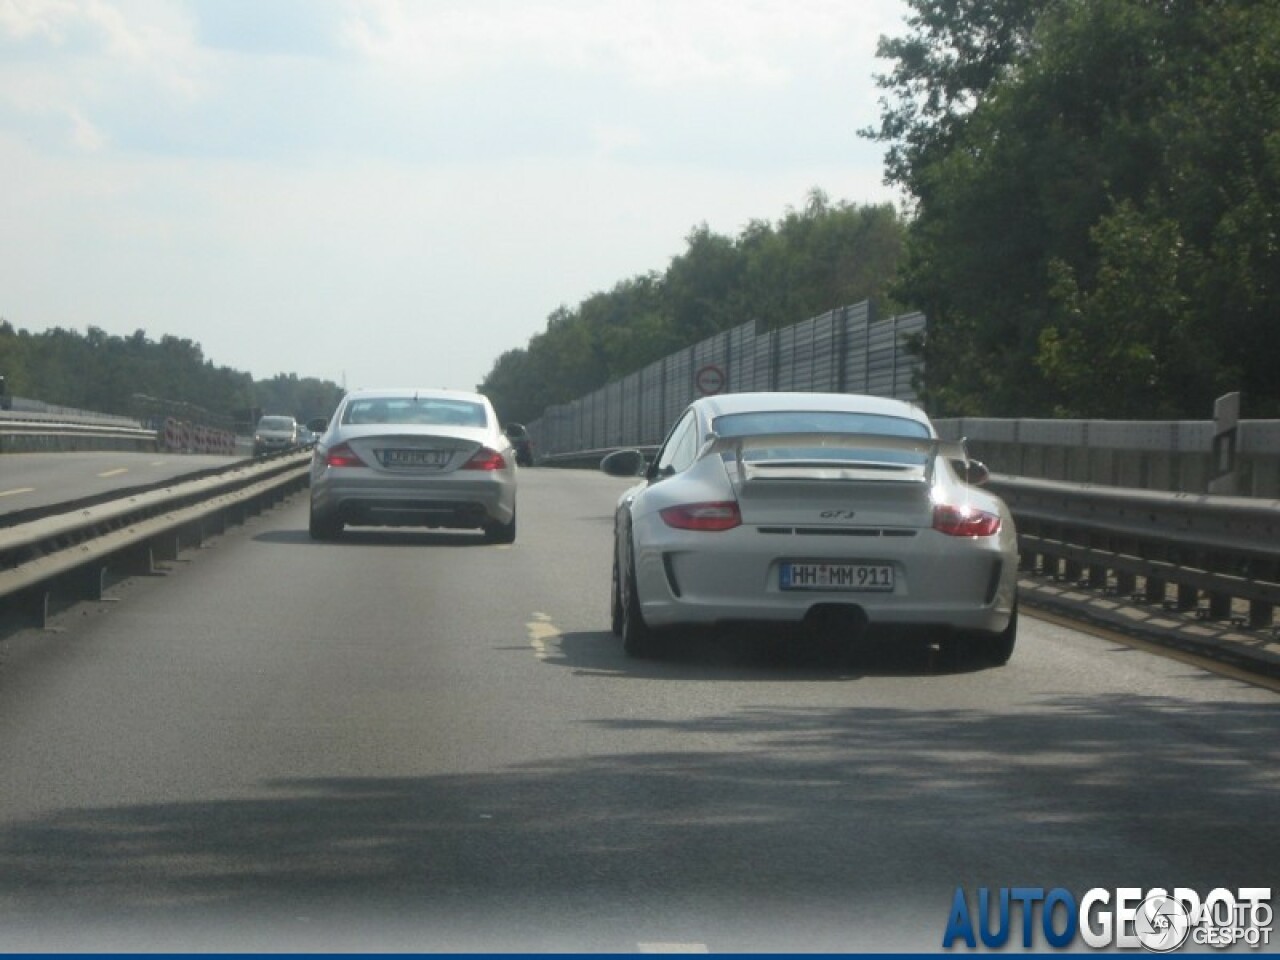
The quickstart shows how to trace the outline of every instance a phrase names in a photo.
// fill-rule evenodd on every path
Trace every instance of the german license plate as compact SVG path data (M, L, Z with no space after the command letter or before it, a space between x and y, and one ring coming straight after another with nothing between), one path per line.
M894 568L887 564L826 563L808 563L786 562L780 567L780 585L782 590L885 591L892 591L894 587Z
M385 467L423 467L438 468L447 464L452 455L452 451L435 449L386 449L381 452L381 461Z

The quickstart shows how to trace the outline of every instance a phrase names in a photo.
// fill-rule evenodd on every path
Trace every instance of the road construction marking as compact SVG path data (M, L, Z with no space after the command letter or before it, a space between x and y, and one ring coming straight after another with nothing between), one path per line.
M35 488L26 487L22 488L17 488L5 491L0 491L0 497L4 497L34 492Z
M128 472L128 468L122 468L106 471L98 474L98 478L107 478L123 474Z
M541 660L547 660L552 653L550 642L563 636L561 632L552 622L549 615L542 613L534 612L533 620L526 624L530 643L537 657Z

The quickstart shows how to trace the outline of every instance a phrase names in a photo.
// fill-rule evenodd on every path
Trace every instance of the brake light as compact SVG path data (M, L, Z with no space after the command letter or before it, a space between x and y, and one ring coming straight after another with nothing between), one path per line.
M345 442L328 450L325 456L325 465L330 468L367 466Z
M660 511L660 515L667 525L677 529L701 531L721 531L731 529L741 524L741 516L737 501L720 501L688 504L666 508Z
M964 537L985 537L997 535L1001 527L1000 516L969 506L958 506L947 504L939 504L934 507L933 516L933 529L949 536Z
M482 446L476 452L460 469L473 470L492 471L505 469L507 465L505 460L500 453L490 448Z

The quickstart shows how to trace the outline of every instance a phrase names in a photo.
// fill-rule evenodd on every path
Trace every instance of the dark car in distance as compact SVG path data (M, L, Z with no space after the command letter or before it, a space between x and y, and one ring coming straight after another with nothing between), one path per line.
M521 466L532 466L534 462L533 444L526 427L520 423L512 422L505 425L504 432L511 443L515 452L517 464Z

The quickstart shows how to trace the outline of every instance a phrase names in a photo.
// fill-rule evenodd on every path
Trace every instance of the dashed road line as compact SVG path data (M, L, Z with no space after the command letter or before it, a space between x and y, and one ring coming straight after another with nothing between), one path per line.
M537 657L541 660L547 660L552 654L550 643L562 636L561 630L551 622L551 617L544 613L534 612L533 620L526 624L530 643Z

